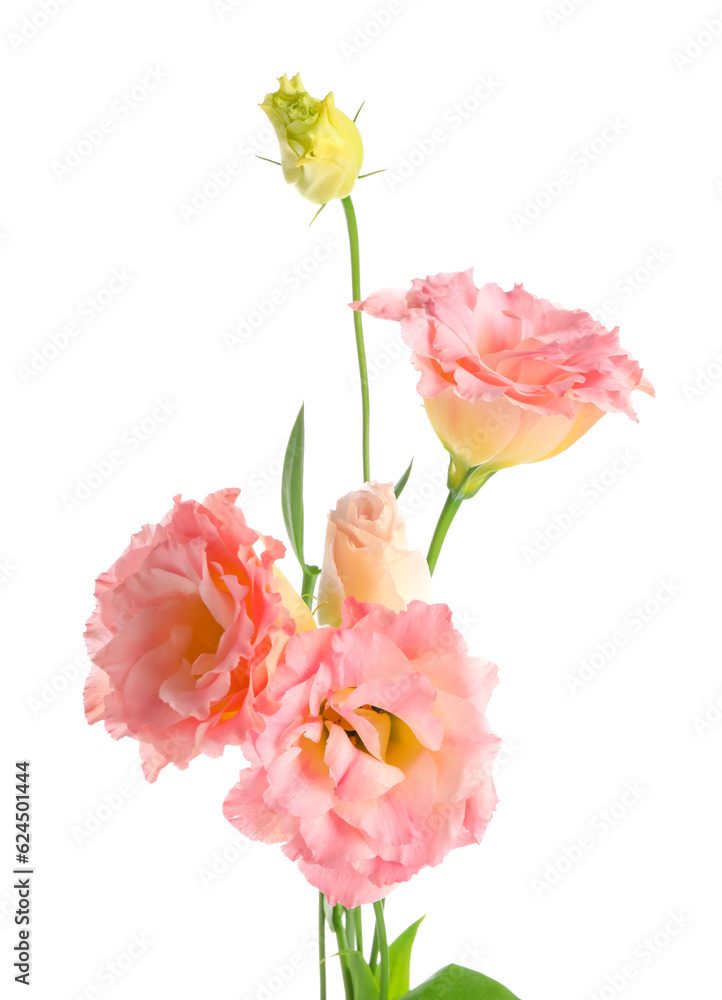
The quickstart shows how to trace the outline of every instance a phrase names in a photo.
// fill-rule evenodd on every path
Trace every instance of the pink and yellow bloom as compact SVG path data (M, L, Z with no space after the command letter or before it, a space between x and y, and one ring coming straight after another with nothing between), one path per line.
M341 608L345 597L353 596L361 601L378 603L397 611L404 610L411 600L431 601L431 577L425 557L420 550L409 550L404 522L399 512L393 484L366 483L363 488L348 494L339 500L335 509L329 513L322 573L319 584L317 620L322 624L339 625L341 618Z
M85 687L86 716L91 724L102 720L113 738L128 736L140 741L144 772L151 782L168 762L184 769L199 752L218 757L227 745L240 745L256 715L256 701L262 695L287 640L298 628L314 627L308 611L273 565L285 553L282 543L263 537L265 550L259 557L253 548L261 537L249 527L235 503L239 490L226 489L210 495L202 504L177 498L173 510L158 524L144 526L113 566L96 580L96 608L87 624L86 641L93 666Z
M342 625L296 635L287 642L268 690L269 699L260 711L262 725L252 731L243 751L251 763L225 801L225 815L240 832L253 839L283 845L282 851L297 864L308 881L324 893L329 902L351 907L379 900L424 867L438 865L452 848L480 842L497 802L491 772L499 741L491 732L485 713L496 678L496 666L470 657L446 606L413 602L402 613L349 598L344 602Z
M471 270L413 280L410 291L391 289L377 292L352 306L373 316L400 321L403 340L413 350L412 361L421 375L417 388L435 431L451 456L450 486L457 489L470 469L478 469L477 480L506 467L545 460L566 450L608 412L622 412L636 420L630 397L634 389L654 394L639 365L620 348L617 329L609 331L585 312L561 310L545 300L536 298L519 285L507 293L494 283L476 288Z

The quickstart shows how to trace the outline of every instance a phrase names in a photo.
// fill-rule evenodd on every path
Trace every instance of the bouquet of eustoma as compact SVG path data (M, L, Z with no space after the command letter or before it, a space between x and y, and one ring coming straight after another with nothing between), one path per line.
M620 411L635 419L630 396L635 389L653 392L637 363L620 348L617 330L608 331L586 312L563 310L517 286L508 292L492 283L476 287L471 270L413 279L409 287L361 295L358 230L350 192L361 175L363 148L358 126L335 106L332 93L323 100L311 98L298 77L283 77L261 105L278 136L283 178L320 209L337 200L343 206L350 244L353 319L362 399L360 444L364 479L330 511L321 566L307 562L304 546L304 406L287 442L281 499L289 542L300 566L298 589L279 568L285 545L247 525L236 489L220 489L201 502L178 498L161 523L143 526L110 569L99 576L86 637L93 665L84 694L88 721L103 721L111 737L137 739L146 778L152 783L167 764L186 769L200 753L217 758L229 747L240 749L247 763L222 806L228 822L250 839L277 845L318 891L320 997L325 999L327 963L339 961L346 997L361 1000L413 998L513 998L509 990L478 972L452 964L410 991L410 955L420 920L390 943L385 928L385 898L426 866L438 866L452 849L480 844L497 802L492 773L499 742L485 714L497 679L497 666L470 654L447 605L432 600L432 574L450 526L460 506L502 468L549 459L570 447L606 413ZM409 549L397 499L413 472L410 466L395 484L372 479L369 434L369 387L362 326L362 314L396 322L419 376L418 390L432 426L450 456L447 497L427 554ZM363 921L362 907L373 906L373 935Z

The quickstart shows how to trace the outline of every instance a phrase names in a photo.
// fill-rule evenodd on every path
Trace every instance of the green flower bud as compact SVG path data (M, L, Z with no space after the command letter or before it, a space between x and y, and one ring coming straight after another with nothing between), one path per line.
M285 180L296 187L300 194L308 200L319 205L349 196L363 164L363 147L360 133L354 122L335 107L332 92L322 102L312 97L305 90L298 73L289 81L287 74L279 78L279 90L268 95L260 106L268 117L279 141L282 166Z

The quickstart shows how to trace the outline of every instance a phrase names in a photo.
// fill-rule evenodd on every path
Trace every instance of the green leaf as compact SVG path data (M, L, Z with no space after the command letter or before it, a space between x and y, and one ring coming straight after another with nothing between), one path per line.
M353 991L354 1000L379 1000L379 987L370 968L363 955L357 951L347 951L346 956L350 968L353 985Z
M516 996L503 986L480 973L457 965L449 965L439 971L424 983L405 995L402 1000L437 1000L441 997L448 997L457 1000L519 1000Z
M401 494L407 483L412 470L414 459L412 459L408 467L396 484L394 491L397 499Z
M301 566L305 570L305 562L303 553L304 541L303 480L305 431L304 426L304 406L302 405L291 432L285 456L282 481L282 503L283 515L291 546Z
M411 954L417 931L425 917L421 917L396 938L389 948L390 977L389 984L389 1000L400 1000L408 991L410 987L410 970Z

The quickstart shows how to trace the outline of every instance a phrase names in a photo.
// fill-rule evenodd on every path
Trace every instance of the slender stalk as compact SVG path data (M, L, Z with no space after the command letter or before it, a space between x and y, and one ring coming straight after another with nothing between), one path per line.
M389 966L389 953L384 916L384 909L381 901L373 904L376 917L376 925L378 933L378 944L380 956L379 996L379 1000L388 1000L390 971Z
M362 911L360 906L354 909L353 914L355 926L355 938L357 951L363 954L363 939L362 916Z
M444 540L451 524L463 501L454 490L450 491L437 523L427 556L427 560L431 574L433 574Z
M375 972L378 962L378 931L375 926L371 946L371 950L369 960L369 966L372 972Z
M345 991L346 995L346 1000L354 1000L353 983L347 954L348 950L348 943L344 925L343 916L344 908L338 903L333 910L333 922L339 948L339 954Z
M379 945L378 934L378 928L375 923L369 961L369 965L372 972L375 972L378 962ZM385 900L381 900L382 909L385 907Z
M435 529L427 556L427 560L432 576L434 571L440 552L450 526L463 501L476 495L479 491L495 474L495 470L489 470L482 466L478 466L468 470L461 480L450 490Z
M309 608L312 609L317 574L310 571L304 567L303 574L301 596Z
M355 950L357 946L355 940L355 926L354 911L347 909L345 914L346 924L347 943L350 950Z
M364 483L370 481L370 409L368 375L361 313L354 310L354 325L361 387L362 403L363 434L362 438ZM360 273L360 254L357 222L354 208L350 195L342 200L348 230L351 260L353 302L361 299Z
M324 894L319 891L318 923L319 945L319 964L320 986L320 1000L326 1000L327 993L326 970L326 943L325 939L326 931L326 927L324 901Z

